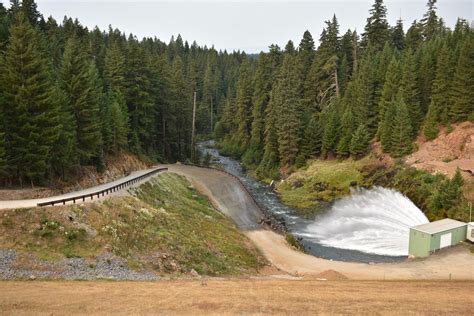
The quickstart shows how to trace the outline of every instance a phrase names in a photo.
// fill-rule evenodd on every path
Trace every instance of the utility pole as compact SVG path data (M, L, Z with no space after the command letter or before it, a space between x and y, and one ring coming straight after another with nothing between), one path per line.
M472 222L472 201L468 202L468 204L470 212L470 217L469 222Z
M213 131L213 99L211 95L210 99L211 103L210 102L211 108L210 118L211 122L211 135Z
M191 159L194 163L195 155L195 125L196 107L196 92L195 90L194 95L193 109L192 126L192 130L191 149Z

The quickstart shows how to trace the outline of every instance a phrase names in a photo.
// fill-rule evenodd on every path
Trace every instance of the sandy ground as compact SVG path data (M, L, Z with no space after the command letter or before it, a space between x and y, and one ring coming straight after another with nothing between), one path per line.
M270 230L264 229L252 222L259 217L261 212L236 179L220 171L181 165L168 165L169 171L185 175L194 185L198 190L210 197L211 201L224 213L231 218L255 244L270 262L277 268L285 272L296 275L315 275L330 269L336 270L351 279L373 280L428 279L447 279L474 280L474 254L470 253L467 245L454 247L450 249L446 249L425 259L398 263L386 263L372 264L339 262L322 259L296 251L288 245L282 236Z
M157 314L180 315L213 314L219 315L234 314L280 314L303 315L326 314L390 314L405 315L409 314L424 315L471 315L474 308L474 300L472 293L474 286L473 282L393 281L339 281L252 279L228 279L224 280L188 280L149 282L0 282L0 313L5 315L102 314L126 315L135 314Z

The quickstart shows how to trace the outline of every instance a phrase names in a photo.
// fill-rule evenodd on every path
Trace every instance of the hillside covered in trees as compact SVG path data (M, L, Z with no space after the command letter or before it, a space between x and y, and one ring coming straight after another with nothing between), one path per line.
M66 17L60 24L51 17L45 19L38 10L34 0L12 0L8 11L0 2L0 184L43 184L53 178L67 178L74 175L78 167L85 165L95 165L99 170L104 168L105 157L127 151L159 161L184 161L191 156L191 127L193 100L193 92L197 90L197 133L211 134L211 121L229 91L234 91L239 74L239 65L246 56L241 52L228 53L186 42L179 36L166 43L154 38L139 39L111 27L106 31L85 29L78 21Z
M382 149L393 157L400 157L414 151L413 139L421 132L429 139L435 138L441 125L473 119L474 93L474 36L472 28L467 21L459 19L453 30L447 28L436 12L436 0L428 0L427 11L420 21L414 21L405 33L402 20L390 27L386 17L387 12L382 0L375 0L363 34L350 30L341 34L336 16L327 21L317 48L312 35L307 30L297 48L290 40L283 50L275 44L258 56L237 52L228 53L185 41L179 35L166 43L156 38L139 39L111 27L107 31L83 27L79 21L66 17L61 23L42 16L33 0L12 0L9 8L0 5L0 185L44 184L52 179L73 177L80 166L96 166L99 171L103 169L106 158L127 151L161 162L185 161L191 158L191 140L193 93L197 95L196 133L202 137L215 136L223 152L240 158L246 167L257 170L257 176L264 178L278 177L281 169L302 165L308 158L358 158L366 154L372 141L380 141Z
M341 33L336 15L329 19L319 38L319 46L315 49L315 40L307 30L297 48L290 40L283 50L274 44L255 61L246 59L241 65L236 94L228 98L215 132L223 152L240 158L247 168L256 169L258 176L264 178L278 178L280 170L301 165L309 158L358 158L366 154L372 141L380 141L382 150L395 158L409 154L415 149L413 141L421 132L428 140L436 137L440 126L456 122L474 119L474 33L467 20L459 19L454 29L448 29L436 11L436 0L428 0L426 14L418 21L413 21L405 33L402 19L391 27L387 21L387 11L382 0L374 0L363 34L351 30Z

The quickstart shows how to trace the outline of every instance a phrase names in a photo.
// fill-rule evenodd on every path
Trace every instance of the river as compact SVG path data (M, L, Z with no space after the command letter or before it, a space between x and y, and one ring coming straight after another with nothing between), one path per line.
M270 186L246 174L239 162L232 158L220 155L218 150L214 148L212 142L203 142L198 145L200 151L204 154L208 153L228 172L238 177L259 204L271 211L276 217L285 219L289 232L296 236L300 237L307 253L322 258L332 260L354 262L395 262L402 261L407 258L409 227L429 222L424 215L408 198L393 190L382 188L377 188L355 192L350 196L336 201L325 210L310 218L300 217L295 210L281 203L278 196Z

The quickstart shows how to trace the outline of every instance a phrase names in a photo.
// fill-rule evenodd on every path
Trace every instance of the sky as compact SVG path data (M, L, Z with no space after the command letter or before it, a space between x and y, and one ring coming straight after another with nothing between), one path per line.
M172 35L179 34L191 43L196 40L199 45L213 46L217 49L243 50L249 53L257 53L262 50L266 51L270 44L277 44L282 48L290 38L297 46L305 30L309 30L317 42L326 21L336 14L340 25L340 30L343 34L348 28L355 29L360 33L363 31L373 0L238 0L174 0L143 0L139 1L121 0L36 0L39 10L45 17L52 16L60 22L65 15L79 19L82 25L92 28L97 25L101 30L107 30L109 24L127 34L132 33L138 37L156 37L163 41L168 42ZM426 10L426 0L384 0L388 10L388 20L392 26L401 16L406 30L415 19L421 19ZM459 16L472 22L474 15L474 0L438 0L438 15L444 19L447 26L453 27ZM7 7L10 0L1 0Z

